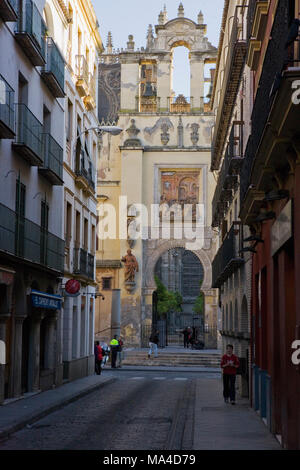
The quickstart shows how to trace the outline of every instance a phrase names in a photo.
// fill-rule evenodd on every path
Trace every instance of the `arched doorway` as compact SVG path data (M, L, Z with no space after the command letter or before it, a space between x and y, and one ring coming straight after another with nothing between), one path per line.
M181 247L170 249L163 253L156 263L155 268L156 283L158 278L168 293L176 295L180 298L180 307L172 309L167 312L160 311L160 305L157 301L157 293L155 296L156 304L153 308L156 314L156 319L162 319L166 321L167 335L167 344L182 344L183 338L181 332L185 327L189 327L193 329L194 337L197 338L200 333L204 331L205 297L201 290L204 278L204 268L198 257L192 252Z

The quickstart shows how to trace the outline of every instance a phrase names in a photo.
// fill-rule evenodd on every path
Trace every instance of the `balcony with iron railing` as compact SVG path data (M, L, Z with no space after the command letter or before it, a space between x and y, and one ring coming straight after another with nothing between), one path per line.
M295 38L295 34L288 40L295 25L289 26L286 11L288 5L284 2L280 2L277 8L272 31L272 38L269 42L264 58L264 64L256 94L251 117L252 131L247 143L241 173L240 181L241 191L240 189L242 217L245 222L246 212L250 218L255 214L266 189L262 183L264 176L264 169L273 168L276 172L276 166L282 167L286 152L275 145L274 136L278 130L278 139L291 139L295 128L294 123L299 121L299 107L292 104L293 82L300 79L300 36L298 28L298 38ZM270 160L273 153L268 150L272 148L277 155L277 164L274 160L272 163L266 161L267 155ZM270 180L270 172L267 179Z
M17 21L18 15L18 0L0 0L0 16L4 22L13 22Z
M220 288L223 283L231 276L234 271L244 264L244 258L240 255L239 251L241 250L241 231L235 229L234 224L227 234L222 243L222 244L215 257L212 264L212 288Z
M43 126L39 120L34 115L25 104L15 104L16 126L16 136L13 145L15 151L29 162L32 166L42 166L44 158L42 136L43 130Z
M55 271L62 273L64 266L64 241L58 237L47 231L42 229L42 227L23 217L19 216L16 212L0 203L0 252L17 257L25 261L37 264Z
M74 273L85 277L91 280L94 280L95 261L95 257L89 253L88 252L88 251L81 248L74 248L74 259L73 263L74 269Z
M211 170L218 170L226 138L230 124L237 94L245 62L247 47L247 29L242 12L244 7L238 6L233 20L233 24L228 49L228 53L224 73L224 77L222 85L212 145L212 153Z
M42 134L43 152L43 157L44 165L39 168L39 172L44 176L54 185L63 185L63 149L50 134L46 133Z
M89 67L87 62L85 56L81 55L77 55L76 58L76 77L77 75L76 87L79 94L82 98L88 96L89 90Z
M65 96L64 90L65 74L65 62L63 57L55 43L52 38L48 37L46 40L46 63L41 72L41 76L52 93L54 97L61 98Z
M75 173L76 177L75 182L84 192L90 193L90 195L93 195L95 191L95 169L93 163L85 150L81 149L80 153L76 161Z
M240 137L236 138L235 135L235 126L233 126L231 132L220 172L219 171L218 181L212 203L212 210L213 220L212 224L214 227L218 226L224 217L224 213L233 197L234 192L237 188L238 180L238 175L242 159L241 152L242 154L241 142Z
M45 38L46 34L46 25L35 3L31 0L22 0L21 6L15 31L15 37L20 46L23 50L34 66L43 66L46 62L46 42Z
M0 73L0 139L13 139L15 135L15 124L14 101L14 91L6 81Z

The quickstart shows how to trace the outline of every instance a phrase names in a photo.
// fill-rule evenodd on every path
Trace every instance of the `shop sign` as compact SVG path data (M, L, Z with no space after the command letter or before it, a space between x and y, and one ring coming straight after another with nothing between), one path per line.
M32 290L31 293L31 299L33 307L38 308L48 309L55 310L60 310L61 308L61 297Z
M72 279L68 281L65 286L65 290L66 296L74 297L78 297L80 294L81 285L79 281L75 279Z
M292 221L292 201L290 200L286 205L277 218L271 229L271 246L272 256L274 256L277 251L291 238L293 234Z

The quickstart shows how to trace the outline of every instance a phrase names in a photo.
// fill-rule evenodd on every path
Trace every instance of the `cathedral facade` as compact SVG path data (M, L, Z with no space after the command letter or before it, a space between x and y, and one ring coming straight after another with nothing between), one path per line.
M156 286L154 277L157 264L169 250L183 249L194 254L201 264L203 275L200 286L205 298L204 322L209 328L217 325L217 291L211 288L212 274L212 261L217 250L216 239L211 228L211 203L215 188L214 176L209 172L211 155L211 137L214 117L204 96L205 82L205 66L216 61L217 49L208 42L203 16L200 11L196 22L185 17L183 5L179 5L177 18L168 20L166 9L160 13L155 30L149 24L146 47L136 49L133 35L129 36L126 49L113 50L111 33L108 37L106 52L102 55L99 71L99 120L104 124L115 122L124 130L119 136L103 135L98 170L98 186L97 190L98 210L97 283L105 299L97 298L95 335L101 339L108 339L112 332L112 324L120 324L120 330L127 344L141 345L141 328L152 323L152 299ZM189 49L190 71L190 97L174 94L173 89L173 50L182 45ZM188 235L189 230L180 232L179 226L187 207L191 208L190 229L195 221L196 211L201 212L201 230L192 241ZM170 217L170 235L162 230L164 217ZM125 256L134 256L131 271ZM115 222L108 223L108 213L115 215ZM153 208L160 206L158 218L153 215ZM134 229L140 228L140 238L132 235ZM180 216L176 215L177 208Z

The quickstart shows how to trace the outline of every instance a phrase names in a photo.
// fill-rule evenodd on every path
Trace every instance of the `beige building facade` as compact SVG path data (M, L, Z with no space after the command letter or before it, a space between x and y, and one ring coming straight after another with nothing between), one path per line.
M106 300L97 299L95 333L98 338L108 340L112 330L112 323L120 322L120 331L127 344L140 346L142 326L152 324L153 293L156 289L154 278L155 267L161 256L175 248L183 248L194 253L202 264L204 275L202 287L205 297L205 325L216 326L217 316L217 291L211 288L212 274L210 266L216 250L216 241L211 225L211 202L215 187L215 180L210 172L211 146L211 133L214 120L204 97L205 65L216 61L217 51L208 41L201 11L196 22L185 17L183 7L180 3L177 18L168 21L166 9L160 13L155 32L149 25L146 48L136 49L133 36L129 36L126 50L113 51L111 34L109 35L106 52L101 56L99 110L103 111L101 103L106 106L106 115L98 115L105 120L118 119L118 125L124 130L119 137L103 136L101 156L98 165L98 186L97 190L98 210L97 283ZM176 204L182 209L184 204L199 205L202 209L202 231L191 241L188 232L178 232L178 218L171 219L171 230L169 235L160 231L163 219L151 220L151 207L163 204L168 217L172 205ZM178 46L185 46L189 51L191 76L190 81L191 97L176 96L172 89L173 63L173 51ZM130 248L138 263L139 269L130 278L122 259ZM128 227L140 226L142 235L134 241ZM115 212L116 224L107 224L108 213ZM110 89L105 87L102 83L110 85Z
M238 375L237 386L240 395L249 397L250 377L249 371L250 357L250 322L252 265L250 252L244 250L248 246L245 242L250 234L248 227L244 226L240 219L240 171L248 139L251 132L251 123L252 79L250 69L246 66L250 21L247 1L225 1L221 30L217 64L212 93L212 105L216 118L213 135L211 168L217 180L217 185L212 204L212 227L219 232L218 243L219 248L213 263L213 287L219 288L219 308L220 316L219 329L222 339L221 344L222 352L225 353L227 344L233 344L235 354L239 357L243 370L242 375Z

